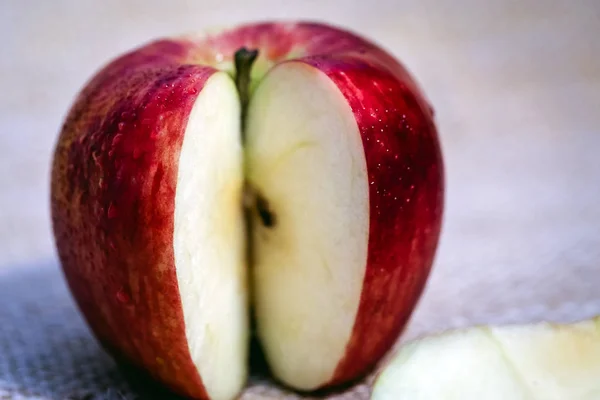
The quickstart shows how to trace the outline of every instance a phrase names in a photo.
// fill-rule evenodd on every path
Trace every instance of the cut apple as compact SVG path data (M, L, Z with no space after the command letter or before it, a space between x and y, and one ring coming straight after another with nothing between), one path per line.
M284 383L306 390L317 388L331 380L339 361L344 357L357 314L366 267L369 221L369 199L366 162L360 135L353 112L337 86L321 71L305 63L289 62L275 67L259 86L250 103L247 124L247 163L249 183L261 204L257 204L252 225L254 250L253 275L258 334L270 365Z
M243 211L241 206L243 185L243 155L240 139L240 107L236 87L228 74L219 71L208 79L194 104L189 117L180 153L175 200L174 234L173 239L175 265L186 334L190 355L202 379L207 394L214 399L228 399L234 397L244 383L247 372L248 317L247 312L247 272L245 256L245 235Z
M419 340L406 345L394 356L375 381L372 398L376 400L398 399L413 400L478 400L482 399L541 400L600 400L600 318L593 320L564 325L542 323L530 325L498 327L477 327L443 334Z
M366 375L391 348L411 314L427 280L438 243L444 200L443 162L431 108L415 82L401 64L378 46L348 31L316 23L266 23L243 26L216 34L158 40L118 57L97 73L76 98L58 139L53 160L51 198L53 228L59 257L69 286L90 327L105 348L117 358L137 367L178 393L193 399L230 399L240 392L247 375L248 343L252 321L274 377L292 388L308 391L347 384Z

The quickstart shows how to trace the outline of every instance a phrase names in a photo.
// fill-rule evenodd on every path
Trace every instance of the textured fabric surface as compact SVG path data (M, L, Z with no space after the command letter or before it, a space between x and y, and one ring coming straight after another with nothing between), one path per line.
M67 291L53 249L48 210L48 166L55 137L72 98L91 73L112 56L154 37L254 19L281 18L313 18L344 25L371 37L400 57L422 84L435 107L446 162L447 204L441 243L428 287L401 341L453 327L484 323L517 323L541 320L572 321L600 314L600 78L600 4L597 0L567 1L454 1L450 0L277 2L273 0L192 2L186 1L9 1L0 2L0 30L4 37L0 62L0 310L0 399L129 399L136 393L90 334ZM254 378L243 399L296 397L267 380ZM360 385L334 397L363 399L368 397L368 386Z

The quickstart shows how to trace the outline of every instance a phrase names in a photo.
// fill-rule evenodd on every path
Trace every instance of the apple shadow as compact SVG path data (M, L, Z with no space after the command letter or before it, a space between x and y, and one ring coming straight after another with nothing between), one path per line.
M79 313L68 291L61 272L56 262L41 262L34 265L3 267L0 271L0 398L7 392L8 398L37 397L51 399L92 400L132 399L137 397L114 362L102 349L91 334Z

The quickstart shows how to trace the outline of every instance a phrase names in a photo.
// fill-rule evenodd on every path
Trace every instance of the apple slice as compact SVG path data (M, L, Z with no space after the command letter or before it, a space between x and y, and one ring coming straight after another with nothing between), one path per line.
M258 334L272 369L283 382L301 389L315 389L332 379L337 365L345 354L357 314L367 262L369 215L369 199L366 160L354 114L341 92L327 75L306 63L288 62L274 68L260 85L252 98L248 112L246 149L249 185L253 188L257 201L253 224L253 280Z
M127 55L108 66L102 73L112 80L94 79L73 108L72 117L66 121L55 155L52 188L54 229L65 274L74 295L88 322L103 344L120 359L142 367L152 376L179 392L195 398L231 399L239 392L247 377L248 339L248 299L244 217L241 205L243 185L243 154L240 138L240 107L237 89L229 74L210 68L172 63L179 56L172 46L157 43L144 51ZM154 52L161 53L161 59L147 57Z
M566 325L543 323L529 325L498 327L476 327L422 339L406 345L394 356L375 381L372 398L376 400L396 399L441 400L499 399L524 400L595 400L600 398L600 317L595 319Z
M379 50L356 36L344 34L352 47L331 49L331 55L311 54L277 64L265 75L252 94L247 112L245 139L248 186L255 196L252 226L252 289L254 294L258 335L274 375L289 386L303 390L311 390L345 384L366 374L393 345L416 304L427 278L439 236L443 203L443 164L431 111L402 67Z

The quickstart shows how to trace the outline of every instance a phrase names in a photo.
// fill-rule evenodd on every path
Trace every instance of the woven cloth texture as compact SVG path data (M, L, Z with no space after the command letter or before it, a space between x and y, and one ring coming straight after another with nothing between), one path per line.
M443 234L431 278L401 342L450 328L485 323L519 323L543 320L572 321L600 314L600 4L597 0L565 1L492 1L415 0L278 2L274 0L189 2L149 0L96 2L60 0L1 1L0 6L0 29L3 39L0 61L0 290L0 399L130 399L136 393L90 334L66 288L53 247L48 207L49 165L55 138L72 97L94 71L114 55L155 37L251 20L311 18L343 25L371 37L398 56L417 77L435 108L446 163L447 189ZM300 398L267 380L253 378L242 398ZM362 384L334 396L339 399L368 398L368 385Z

